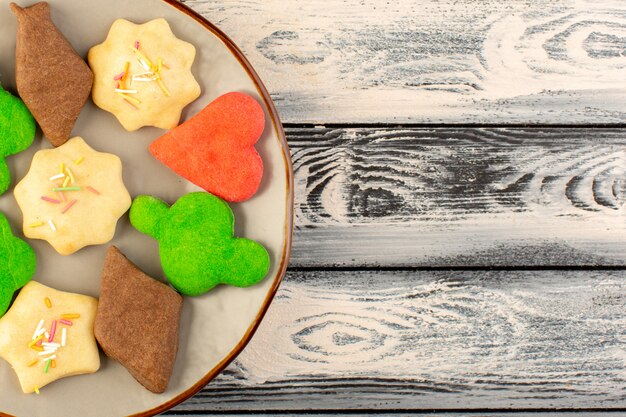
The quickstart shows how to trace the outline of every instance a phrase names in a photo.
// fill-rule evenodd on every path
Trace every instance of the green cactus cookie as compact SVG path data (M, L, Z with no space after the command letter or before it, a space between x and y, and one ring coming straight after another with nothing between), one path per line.
M5 216L0 213L0 317L2 317L7 310L12 300L13 294L27 283L31 279L35 272L36 266L36 258L33 249L24 241L14 236L11 231L9 224Z
M234 216L227 203L209 193L198 192L185 195L170 207L162 201L154 197L145 195L135 198L130 210L130 222L136 229L158 240L161 263L165 274L172 285L183 294L193 296L203 294L219 284L227 284L239 287L251 286L262 280L269 270L269 256L265 248L255 241L234 237Z
M16 154L25 150L32 144L35 134L35 122L33 117L23 102L6 91L0 86L0 194L4 193L8 188L10 184L10 173L5 158L10 155Z

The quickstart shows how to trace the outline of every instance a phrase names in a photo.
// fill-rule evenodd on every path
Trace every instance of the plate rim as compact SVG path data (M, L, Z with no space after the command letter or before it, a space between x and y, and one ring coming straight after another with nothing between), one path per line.
M254 83L270 114L270 118L281 145L286 172L286 217L284 226L285 238L279 269L256 317L238 343L216 366L197 382L179 395L152 409L133 414L127 417L151 417L164 412L185 401L198 392L225 369L243 350L253 337L268 309L285 275L290 255L293 234L294 202L294 191L293 187L294 175L290 151L284 130L274 103L265 86L251 64L236 44L221 30L207 19L197 12L178 0L160 0L192 18L221 40L246 71Z
M229 50L249 75L268 110L273 127L281 144L282 153L286 172L286 215L284 227L285 238L279 266L277 273L258 313L237 345L214 367L191 387L165 402L153 408L130 415L127 417L151 417L164 412L185 401L198 392L225 369L243 350L250 341L261 323L286 273L292 244L294 221L294 172L289 147L283 127L274 104L265 86L251 64L236 44L222 31L207 19L197 12L178 0L157 0L169 5L193 19L218 38ZM16 417L9 414L0 411L0 417Z

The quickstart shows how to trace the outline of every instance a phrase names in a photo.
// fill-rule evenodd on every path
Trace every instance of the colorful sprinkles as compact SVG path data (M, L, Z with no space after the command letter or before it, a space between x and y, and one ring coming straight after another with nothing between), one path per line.
M73 323L68 319L79 319L81 314L75 313L64 313L57 319L51 320L49 328L45 326L45 318L41 319L34 330L33 335L27 346L28 348L33 350L36 356L27 363L27 367L33 367L39 363L43 363L43 372L48 373L57 367L57 354L61 348L65 347L68 343L68 327L58 328L58 325L71 326ZM49 297L45 297L44 302L47 308L52 308L52 301ZM35 388L35 392L39 393L38 388Z
M59 163L59 170L60 172L49 177L49 179L53 184L51 191L57 194L58 198L54 198L46 195L40 197L41 200L51 204L58 204L65 203L60 210L61 214L68 212L72 207L78 203L78 199L74 198L68 200L63 192L76 192L86 190L95 195L101 195L100 192L89 186L84 187L77 183L77 178L71 168L66 163ZM47 223L52 231L56 233L57 227L51 218L45 222L37 221L32 223L27 226L33 228L42 226ZM84 161L84 156L80 156L73 162L76 166Z
M122 99L136 110L141 103L141 101L132 95L139 94L138 90L129 88L133 81L142 82L156 82L165 96L171 96L171 93L163 81L161 72L163 68L169 69L163 62L162 58L158 57L156 65L140 50L141 46L141 42L138 39L130 49L134 53L137 60L140 65L145 71L130 76L130 62L126 61L123 71L113 76L113 80L115 84L114 92L119 95Z

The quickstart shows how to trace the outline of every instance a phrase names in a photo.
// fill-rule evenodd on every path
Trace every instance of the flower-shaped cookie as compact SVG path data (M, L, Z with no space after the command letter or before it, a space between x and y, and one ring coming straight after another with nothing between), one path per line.
M100 365L99 354L93 330L97 306L97 299L88 296L58 291L31 280L21 291L10 310L0 320L0 356L10 363L17 375L24 393L38 392L40 388L63 377L96 372Z
M128 209L131 203L130 196L122 181L122 163L116 155L96 151L87 145L81 137L74 137L58 148L38 151L33 158L29 173L15 186L14 195L23 214L23 230L26 237L46 240L62 255L71 254L85 246L106 243L113 238L117 221Z
M91 48L88 55L88 60L95 77L92 95L94 103L101 108L114 114L126 130L133 131L143 126L154 126L164 129L170 129L178 125L183 107L200 96L200 87L191 73L191 69L195 56L195 47L175 37L166 20L159 18L140 25L135 24L121 18L114 22L105 41Z

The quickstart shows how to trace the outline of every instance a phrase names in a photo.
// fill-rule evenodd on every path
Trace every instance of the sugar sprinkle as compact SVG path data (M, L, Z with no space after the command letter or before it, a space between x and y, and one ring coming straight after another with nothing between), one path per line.
M97 190L90 186L85 187L87 190L97 195L98 195L102 194Z
M41 196L41 200L51 203L56 204L60 204L61 201L56 199L45 196ZM56 189L55 190L56 192Z
M33 340L37 338L39 336L40 332L44 325L44 319L42 318L39 323L34 333L32 338Z
M50 332L50 335L48 339L48 342L52 342L54 339L55 333L56 335L57 321L53 319Z
M66 167L66 172L70 179L71 184L73 184L75 183L75 179L73 174L69 167Z
M119 93L130 94L137 94L138 92L137 90L123 89L117 88L116 87L115 92Z
M81 189L81 187L76 186L72 187L68 187L64 186L65 187L57 187L52 190L56 192L63 191L80 191Z
M61 213L64 214L78 201L75 199L73 199L62 209Z

